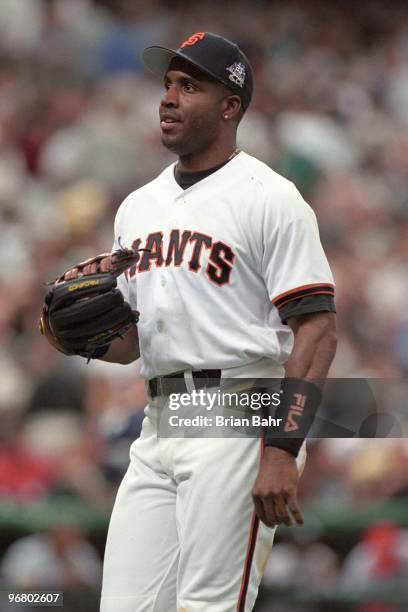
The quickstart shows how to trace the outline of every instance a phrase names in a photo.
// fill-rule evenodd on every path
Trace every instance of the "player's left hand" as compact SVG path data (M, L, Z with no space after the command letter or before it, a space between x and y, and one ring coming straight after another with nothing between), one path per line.
M255 484L252 491L255 508L258 518L270 528L283 523L290 527L295 523L303 526L304 520L297 501L297 490L299 475L295 458L287 452L278 448L267 446L264 453Z
M89 359L102 357L115 339L124 337L138 323L139 313L126 302L117 284L117 277L137 263L140 253L131 249L121 248L111 253L103 253L78 264L60 276L52 283L45 297L42 316L40 320L40 331L54 348L67 355L80 355Z

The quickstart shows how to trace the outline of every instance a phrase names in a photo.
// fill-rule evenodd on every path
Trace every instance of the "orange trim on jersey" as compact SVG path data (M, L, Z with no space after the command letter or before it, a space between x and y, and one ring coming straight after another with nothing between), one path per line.
M237 605L236 612L245 612L245 605L249 581L255 549L259 525L259 519L254 510L252 517L247 549L243 572L241 582L239 597Z
M334 295L333 291L316 291L314 292L308 293L307 295L301 296L297 295L289 298L280 304L279 303L278 309L282 308L284 306L288 303L292 301L294 301L298 299L302 299L302 297L307 297L315 295L328 295L332 296Z
M275 297L272 301L274 303L284 297L293 293L296 293L303 290L315 287L329 286L333 288L333 292L335 287L332 283L320 282L319 283L315 283L297 287L281 294Z

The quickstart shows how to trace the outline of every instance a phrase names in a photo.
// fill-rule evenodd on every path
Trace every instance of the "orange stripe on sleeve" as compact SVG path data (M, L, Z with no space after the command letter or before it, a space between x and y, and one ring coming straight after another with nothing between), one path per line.
M299 296L297 295L290 297L278 305L277 308L280 309L288 303L292 301L294 301L298 299L302 299L302 297L308 297L314 295L328 295L333 296L335 292L331 291L317 291L309 293L307 295L303 296Z
M334 293L334 286L332 283L318 282L320 283L316 283L300 286L298 287L282 293L275 297L272 301L274 303L279 300L286 296L288 296L291 294L297 293L301 291L315 287L332 287Z

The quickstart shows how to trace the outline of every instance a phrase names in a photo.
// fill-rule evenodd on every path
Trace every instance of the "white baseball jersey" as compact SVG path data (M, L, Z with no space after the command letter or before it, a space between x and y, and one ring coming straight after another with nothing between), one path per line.
M250 155L241 152L222 167L184 191L174 179L174 163L166 168L157 178L129 195L119 208L115 222L115 249L120 245L149 249L141 253L139 264L120 279L119 285L129 303L141 313L138 328L142 361L141 375L146 378L189 369L228 368L245 365L266 357L279 364L285 363L290 353L293 339L290 328L281 322L278 310L289 302L305 296L320 294L334 295L334 285L329 266L320 242L315 214L293 184Z

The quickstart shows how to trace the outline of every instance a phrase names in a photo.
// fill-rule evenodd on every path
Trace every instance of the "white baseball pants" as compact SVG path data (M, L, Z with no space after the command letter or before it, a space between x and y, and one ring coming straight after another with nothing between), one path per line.
M149 403L140 438L131 445L129 468L119 488L110 523L105 554L101 607L101 612L248 612L253 609L264 567L272 547L275 530L267 527L255 517L251 492L258 470L262 445L259 438L158 438L155 421L161 403L157 398Z

